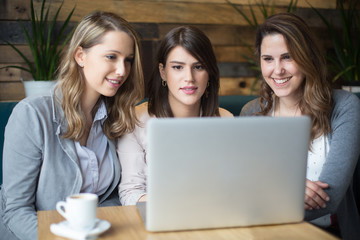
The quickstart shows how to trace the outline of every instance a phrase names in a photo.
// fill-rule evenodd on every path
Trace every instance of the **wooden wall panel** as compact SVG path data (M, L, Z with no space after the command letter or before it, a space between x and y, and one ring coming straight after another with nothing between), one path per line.
M228 4L209 4L189 2L171 2L163 1L159 2L147 1L113 1L108 0L100 2L99 6L89 6L88 1L76 1L77 9L73 20L77 21L93 9L104 10L110 10L115 12L122 16L130 22L146 22L169 23L188 23L211 24L235 24L245 25L246 23L238 13ZM66 14L71 8L73 3L68 3L63 7L68 11L64 11L60 16L61 20L65 18Z
M23 84L20 79L31 79L30 75L27 73L19 69L13 68L1 68L8 66L4 64L0 64L0 77L0 101L18 101L24 98L25 96ZM21 64L12 64L18 66L24 66Z
M28 80L26 79L31 79L31 74L26 71L17 69L15 68L8 68L9 70L7 71L20 71L20 79L17 80L23 79ZM4 64L0 64L0 67L6 67L10 65L21 66L25 68L27 68L27 64L23 63L9 63L11 64L6 63ZM9 79L4 79L0 77L0 82L3 81L9 81ZM18 73L16 73L17 75L18 77ZM5 70L3 69L2 69L0 70Z
M64 20L76 3L76 10L72 20L77 21L90 12L95 10L112 11L122 16L130 22L145 22L168 23L181 23L204 24L224 24L245 26L248 24L235 9L226 2L220 3L189 2L177 1L119 1L113 0L93 1L90 5L88 0L78 0L74 1L65 1L62 10L59 15L59 20ZM247 16L251 18L251 13L249 5L238 5ZM252 7L260 23L263 21L261 11L257 6ZM286 6L282 6L276 5L274 13L286 11ZM35 2L34 6L38 11L42 4ZM316 21L311 21L310 24L317 24L322 22L318 20ZM61 4L58 2L52 2L53 6L56 7Z
M76 10L74 14L74 21L79 21L85 15L90 12L95 10L112 11L119 13L131 22L178 22L179 20L193 16L201 23L225 21L221 23L238 24L242 23L235 21L238 14L229 5L225 0L155 0L104 0L100 1L76 0L71 1L65 0L64 2L63 9L60 13L60 18L64 19L72 8L76 5ZM29 15L29 11L30 5L28 0L1 0L0 19L27 19ZM336 0L312 0L311 5L317 8L332 9L336 9ZM249 4L254 5L260 1L257 0L231 0L232 3L243 7L249 13L247 9ZM290 0L275 0L277 8L283 8L288 6ZM298 8L309 8L308 0L298 0L297 4ZM55 7L59 6L62 1L56 0L48 0ZM40 9L40 2L35 0L34 4L36 9ZM271 5L273 1L263 0Z
M24 98L25 96L24 87L22 82L18 81L19 82L0 82L0 101L18 101Z
M0 79L1 79L0 83L3 81L19 81L21 77L21 70L16 68L2 68L7 66L3 64L0 64ZM22 66L19 64L14 64L14 65L18 66Z
M3 63L24 63L24 61L10 46L4 45L0 45L0 64ZM27 58L32 59L30 48L26 45L16 45L16 46Z
M336 0L298 0L297 5L298 7L307 8L309 7L309 2L313 6L317 8L333 9L336 8ZM177 2L193 3L214 4L212 3L223 4L228 2L225 0L166 0L166 2ZM276 6L288 7L290 1L288 0L263 0L264 4L271 5L276 2ZM249 5L249 3L253 5L261 1L259 0L230 0L230 2L234 4L245 5ZM123 0L121 1L144 2L165 2L164 0Z
M17 45L22 45L27 44L26 37L18 21L0 21L0 44L5 44L5 41L7 41ZM149 40L158 39L159 34L158 31L158 25L154 23L131 23L131 24L139 34L143 40ZM23 21L22 23L32 37L32 33L30 29L31 25L30 21ZM72 27L73 27L78 23L70 22L68 27L66 31L68 33L70 32ZM57 30L61 28L60 23L54 28Z
M225 62L219 62L218 64L220 73L220 77L251 77L255 76L259 74L259 72L257 71L252 70L249 64L245 63L241 63L235 62L237 63Z
M18 0L1 0L0 4L0 19L27 19L29 15L28 16L28 11L30 8L30 1Z
M221 79L221 94L253 94L251 86L258 73L250 70L244 56L252 56L252 50L248 50L247 45L252 46L255 39L255 32L234 8L224 0L104 0L100 1L78 0L64 0L63 8L59 17L62 21L76 4L76 9L71 20L71 26L75 26L80 19L90 12L96 10L111 11L120 15L130 22L142 37L144 74L147 82L153 67L153 61L159 42L169 30L180 25L193 25L203 30L212 42L219 66ZM26 44L25 37L21 30L18 20L21 19L27 28L31 27L28 20L30 4L28 0L2 0L0 4L0 67L11 64L24 65L24 61L8 46L4 45L4 40L14 43L26 56L31 58L30 51ZM336 10L336 0L298 0L296 13L304 19L314 31L319 40L320 45L324 51L331 49L333 44L325 27L321 20L309 6L308 1L330 20L340 26L339 16ZM28 73L17 69L0 69L0 100L18 100L24 97L24 91L20 78L27 79L31 78ZM262 23L262 15L257 5L261 0L230 0L249 16L251 7L255 10L257 18ZM275 12L285 12L290 0L263 0L269 6L276 2ZM61 4L62 0L47 0L52 6L57 7ZM41 0L34 0L35 8L39 12ZM51 11L50 18L55 13Z
M253 55L253 53L249 51L248 47L240 46L214 46L214 51L218 62L244 62L247 60L243 57L245 53L247 57Z
M233 45L237 45L244 46L244 42L248 42L253 43L255 39L254 32L250 27L243 27L235 25L222 25L206 24L202 25L198 24L190 24L193 26L197 27L203 31L209 38L214 46L218 46L220 45L224 46ZM161 39L173 28L180 25L185 25L183 24L159 24L159 39Z
M257 83L256 78L252 77L247 78L243 77L239 77L237 78L221 78L220 81L220 95L247 95L258 94L259 86L253 83ZM252 85L254 84L255 86Z
M336 0L298 0L297 5L297 7L306 8L310 7L309 6L309 2L313 6L317 8L333 9L336 8ZM270 5L274 2L278 6L282 6L286 7L288 6L290 1L288 0L278 0L274 1L268 0L263 0L263 2L268 4ZM257 0L231 0L229 1L235 4L241 4L245 5L250 4L248 3L253 4L259 2L261 2Z

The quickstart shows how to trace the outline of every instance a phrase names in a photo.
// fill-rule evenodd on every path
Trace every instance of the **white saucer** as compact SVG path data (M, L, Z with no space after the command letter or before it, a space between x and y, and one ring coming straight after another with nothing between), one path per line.
M63 221L59 223L55 224L51 224L50 229L52 233L59 236L77 240L80 239L84 240L87 239L96 239L97 236L109 229L111 225L108 221L104 220L97 219L96 222L95 226L92 230L88 231L78 231L71 228L69 226L67 221Z

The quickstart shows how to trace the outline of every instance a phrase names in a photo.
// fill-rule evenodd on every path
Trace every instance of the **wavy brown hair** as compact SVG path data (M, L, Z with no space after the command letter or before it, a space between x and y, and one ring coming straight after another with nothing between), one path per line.
M276 34L281 34L285 39L290 56L297 64L305 76L302 87L303 95L299 103L299 108L303 114L309 116L312 122L311 135L311 140L321 135L325 135L331 132L330 119L333 106L332 92L331 87L327 79L327 75L326 62L307 24L299 17L290 13L279 13L268 18L263 24L259 26L256 33L255 48L255 55L260 62L261 50L261 46L263 38L269 35ZM267 115L273 106L273 91L266 82L262 79L260 93L260 97L261 115Z
M132 131L137 121L134 108L136 104L143 98L144 84L140 51L140 41L136 32L128 22L119 16L113 13L97 11L90 14L82 19L75 30L66 52L62 58L59 70L59 84L56 90L57 96L64 111L68 127L66 132L61 136L78 141L84 135L85 131L85 117L81 108L81 97L85 88L85 80L82 70L75 61L74 56L77 48L81 47L84 49L88 49L102 42L103 36L110 31L122 31L128 34L134 40L134 59L129 76L113 97L100 96L106 106L108 116L103 125L103 133L110 139L116 139L128 131ZM94 112L98 107L94 107Z
M219 116L218 94L219 90L219 71L215 55L213 51L212 45L209 39L202 31L195 27L191 26L181 26L175 28L168 32L161 42L157 54L152 75L149 82L148 89L149 100L148 103L148 112L157 117L174 117L169 103L168 94L168 87L163 87L161 83L162 80L160 75L159 68L160 63L165 67L168 56L171 50L178 46L182 47L186 50L204 66L209 76L209 84L206 90L209 94L204 94L201 99L202 116Z

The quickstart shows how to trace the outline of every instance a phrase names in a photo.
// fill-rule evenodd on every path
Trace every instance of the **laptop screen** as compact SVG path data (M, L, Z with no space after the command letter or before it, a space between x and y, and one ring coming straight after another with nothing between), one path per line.
M302 221L304 214L304 198L307 155L310 137L310 121L309 117L283 118L259 117L239 117L237 118L183 118L151 119L148 123L148 153L147 157L148 169L146 220L146 228L150 231L162 231L260 225Z

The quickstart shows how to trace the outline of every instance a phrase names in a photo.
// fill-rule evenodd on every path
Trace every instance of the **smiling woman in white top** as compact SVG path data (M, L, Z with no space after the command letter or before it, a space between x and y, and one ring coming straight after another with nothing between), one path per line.
M311 221L315 224L327 228L337 224L335 215L338 217L341 235L344 239L357 239L360 235L360 219L354 197L352 185L352 177L359 157L360 147L360 101L355 95L341 90L332 90L327 78L326 62L318 47L316 42L311 33L309 28L303 20L294 14L282 13L270 17L257 29L255 45L257 58L260 62L263 79L261 86L260 98L256 99L244 106L241 112L240 116L257 115L280 117L292 117L306 115L312 119L311 140L309 145L305 199L305 220Z
M219 108L218 103L219 79L219 72L215 56L210 41L204 33L195 27L187 26L181 26L172 30L165 36L160 45L157 56L153 73L148 85L149 89L149 101L136 107L136 115L140 122L133 132L121 137L118 141L117 150L122 169L122 178L119 187L119 192L120 200L123 205L133 205L137 202L146 200L146 184L147 172L146 153L147 149L146 136L146 124L149 119L153 117L159 118L164 117L233 117L231 113L224 109Z

